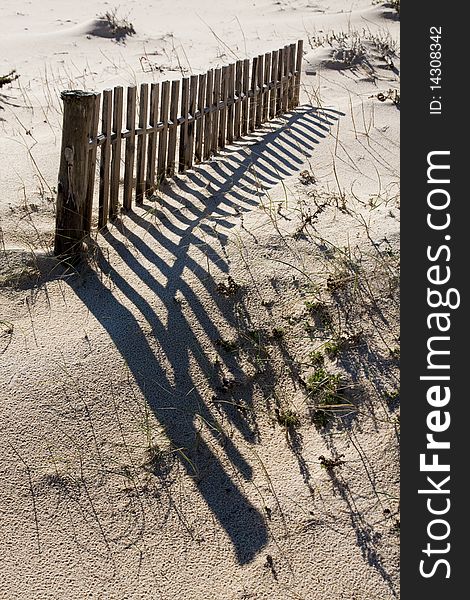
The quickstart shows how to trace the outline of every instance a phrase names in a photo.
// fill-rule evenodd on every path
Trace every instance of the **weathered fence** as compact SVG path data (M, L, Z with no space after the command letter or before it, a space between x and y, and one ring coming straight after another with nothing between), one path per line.
M151 196L163 180L192 168L193 164L203 162L225 147L258 128L265 122L291 110L299 104L300 82L303 42L299 41L278 50L211 70L206 73L174 81L140 85L139 98L135 86L127 88L126 108L124 112L124 91L122 86L104 90L102 94L78 91L66 91L61 94L64 105L62 145L58 187L55 250L56 255L72 255L80 253L83 239L91 232L96 167L99 149L99 185L98 228L102 228L119 214L121 203L124 210L131 210L134 196L136 204L143 204L145 196ZM124 166L123 180L120 175L122 162Z

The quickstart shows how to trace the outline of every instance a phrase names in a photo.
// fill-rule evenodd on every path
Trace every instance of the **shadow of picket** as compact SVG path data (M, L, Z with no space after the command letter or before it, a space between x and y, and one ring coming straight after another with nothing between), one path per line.
M120 258L115 261L98 249L97 263L100 269L90 271L81 281L68 281L74 292L106 331L128 367L145 400L163 428L173 447L184 449L186 459L181 458L182 465L194 480L206 504L230 539L239 563L248 563L268 542L268 529L263 515L243 493L235 479L249 482L253 475L252 468L230 437L224 434L217 425L215 411L220 409L249 444L256 443L256 425L227 404L221 403L216 410L210 398L204 397L191 373L191 361L217 385L217 373L205 347L194 333L194 328L175 298L180 294L198 326L211 341L226 367L234 374L240 369L234 354L222 351L214 344L222 335L213 318L213 310L217 310L232 329L237 325L232 310L234 299L223 297L218 291L208 266L213 264L222 273L228 274L229 266L224 250L228 230L234 225L236 212L247 212L259 203L259 198L280 181L299 170L341 113L302 107L275 125L271 124L258 134L232 146L215 161L200 166L163 188L161 196L144 205L143 210L133 212L102 234L111 254ZM212 448L201 438L195 448L195 419L198 415L211 426L207 428L228 459L237 476L230 475ZM136 315L144 317L171 367L169 373L162 365ZM219 234L209 240L199 236L208 217L217 219ZM253 387L247 384L240 395L253 415ZM126 306L103 281L99 271L105 273L122 296L127 299ZM166 312L166 323L162 322L148 296L149 291ZM202 263L195 252L204 247L207 264ZM138 285L131 285L124 274L130 270ZM164 210L167 217L156 223L153 218ZM243 291L238 291L236 301L244 305ZM141 256L153 266L151 270L141 263ZM188 279L187 272L198 282L196 286ZM208 296L214 306L207 306Z

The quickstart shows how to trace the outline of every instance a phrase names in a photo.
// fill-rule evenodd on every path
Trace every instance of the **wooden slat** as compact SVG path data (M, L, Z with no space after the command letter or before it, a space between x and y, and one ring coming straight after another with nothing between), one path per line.
M89 232L91 229L95 180L96 162L98 145L94 143L90 151L88 165L88 177L86 197L86 206L84 218L84 229ZM89 138L93 140L98 136L98 130L100 111L100 103L101 95L97 94L94 99L93 104L93 114Z
M251 82L251 87L252 97L250 98L249 117L249 126L248 128L251 133L255 130L256 108L257 106L257 92L256 94L258 71L258 58L254 57L252 61Z
M198 80L198 90L197 105L196 109L199 115L196 124L195 149L194 153L195 161L198 163L202 162L203 158L203 145L205 126L206 116L204 113L206 94L206 84L207 74L200 74Z
M146 184L146 192L147 196L151 196L155 190L155 173L156 165L157 143L157 134L155 130L149 132L148 138L147 161ZM159 96L160 87L158 83L151 83L150 101L149 124L151 128L155 128L158 122Z
M176 164L175 163L177 138L177 126L178 112L180 81L176 80L172 81L171 88L170 111L170 120L168 142L167 174L168 177L174 177Z
M249 87L249 73L250 63L248 58L243 61L242 80L242 92L244 96L242 103L241 131L241 136L247 135L248 131L249 115L249 101L248 97Z
M258 58L258 63L257 84L258 90L256 115L255 124L258 129L262 123L263 105L263 90L264 74L263 76L264 68L264 58L261 54Z
M286 113L288 110L288 81L287 76L289 72L289 47L286 45L284 49L283 71L284 81L282 88L282 113Z
M114 88L113 105L113 122L112 129L116 137L112 146L111 171L110 189L109 210L109 218L114 219L118 216L119 210L119 192L120 176L121 154L121 137L123 109L123 89L121 85Z
M206 114L204 122L204 143L203 154L204 160L208 160L211 156L212 144L212 131L213 113L211 112ZM213 105L214 92L213 88L214 82L213 71L212 69L207 72L206 83L206 87L205 106L209 108Z
M157 184L160 184L163 180L166 174L166 164L168 140L168 116L170 93L170 81L164 81L162 84L161 97L160 122L163 123L163 130L159 133L158 154L157 177L156 175Z
M112 89L106 89L103 93L102 120L102 133L105 137L105 140L101 147L100 174L99 199L99 209L98 228L103 228L107 223L109 207L109 173L111 153L112 116Z
M292 110L294 107L295 79L294 75L295 67L295 51L296 47L294 43L289 46L289 62L290 76L288 92L288 111Z
M215 69L214 76L213 99L213 105L215 109L213 113L212 128L212 154L216 153L218 149L219 135L219 126L220 114L218 106L219 105L221 90L221 80L222 70L219 68Z
M271 80L272 82L277 83L278 79L278 57L279 53L277 50L272 52ZM276 108L277 88L275 87L270 91L269 114L269 118L272 119L276 116Z
M185 171L186 167L186 157L188 141L188 126L189 104L189 88L190 82L189 78L183 78L181 92L181 106L180 113L184 120L180 127L178 171L181 173Z
M230 64L227 71L228 75L227 86L227 91L228 93L227 98L229 105L227 111L227 143L232 145L234 137L234 105L235 87L234 83L235 73L235 64Z
M284 72L284 50L282 47L278 52L278 77L279 87L277 88L276 99L276 116L279 116L282 112L282 90L283 86L282 79Z
M190 79L189 100L189 115L191 120L188 124L188 142L186 147L185 160L185 165L187 169L191 169L193 165L194 145L195 130L196 124L193 119L196 113L198 84L198 75L192 75Z
M220 111L219 126L219 136L218 141L219 149L224 149L226 142L227 111L227 107L226 107L228 95L228 74L229 66L223 66L222 69L221 95L221 99L224 103Z
M142 83L140 89L139 116L139 128L145 130L138 136L137 145L136 180L136 203L139 204L143 203L145 191L145 168L146 136L146 130L148 123L148 116L149 94L148 84Z
M235 69L234 93L237 98L234 109L234 138L239 139L241 135L241 98L242 82L243 62L240 60L236 62Z
M272 54L267 52L264 57L264 78L265 90L263 94L263 108L262 121L263 123L267 121L269 117L269 99L270 101L269 85L271 72Z
M303 54L303 40L299 40L297 43L296 66L296 70L297 74L295 80L295 84L294 101L296 107L300 104L300 92L301 74Z
M130 210L132 206L132 195L134 172L135 142L135 128L136 106L136 87L134 86L128 88L126 114L126 128L130 134L126 140L125 155L124 193L123 205L125 210Z

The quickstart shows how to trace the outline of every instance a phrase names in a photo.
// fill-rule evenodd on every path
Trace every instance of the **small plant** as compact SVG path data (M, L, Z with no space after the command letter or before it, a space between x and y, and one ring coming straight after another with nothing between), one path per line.
M358 343L361 333L356 334L352 335L345 336L347 335L338 336L326 343L324 348L327 355L330 359L335 359L342 353L353 345L353 344Z
M220 338L219 337L216 341L215 339L215 344L223 349L228 352L234 352L238 347L236 341L232 340L228 340Z
M400 390L398 389L393 389L395 390L388 391L384 393L384 396L386 400L390 400L392 401L397 399L400 395Z
M327 279L326 288L330 293L334 293L343 290L346 286L349 278L345 277L337 277L329 276Z
M315 333L315 327L313 324L309 323L305 323L303 327L305 332L310 336L313 336Z
M105 21L113 38L117 41L123 41L126 37L131 36L136 34L135 28L132 23L127 20L127 18L119 18L117 15L117 8L115 8L98 17Z
M309 315L313 317L316 325L323 328L327 328L331 327L333 321L331 315L327 306L324 302L320 301L313 302L311 301L306 301L305 306Z
M396 89L389 89L386 93L380 92L376 95L377 99L381 102L385 102L387 100L391 100L393 104L399 108L400 106L400 92Z
M246 335L249 340L253 342L257 345L261 345L262 337L262 331L257 329L250 329L246 331Z
M319 302L305 301L305 303L304 303L306 308L309 313L313 313L318 308L321 303Z
M299 177L300 181L303 185L308 185L315 184L316 180L315 176L311 172L307 170L304 170L299 173Z
M383 6L391 8L395 10L398 15L400 14L400 0L389 0L386 2L381 1L383 0L374 0L373 4L377 5L378 4L382 4Z
M345 69L355 67L367 62L366 49L363 43L363 38L358 31L351 31L349 32L331 32L318 36L309 36L309 42L312 49L320 47L330 47L332 52L332 59L330 66L336 69Z
M169 476L173 467L175 460L175 454L170 449L166 450L161 449L158 445L154 444L148 447L145 453L145 459L142 467L147 471L160 478L164 479Z
M250 357L256 367L258 373L261 373L265 371L267 363L269 359L269 352L265 345L265 342L269 336L268 332L262 329L249 329L244 332L244 335L250 345L248 349Z
M327 427L330 423L330 415L326 412L323 410L316 409L313 414L312 417L313 422L317 428L323 428Z
M307 389L312 396L323 404L330 404L338 400L337 393L340 382L340 375L330 373L323 368L319 368L307 378Z
M296 413L290 409L280 409L276 408L275 411L277 419L279 424L287 430L294 428L300 427L300 419Z
M309 355L310 363L315 367L319 367L323 366L324 362L324 355L319 351L311 351Z
M4 86L5 85L12 83L14 81L19 78L19 74L16 73L16 70L12 70L6 75L0 76L0 88Z
M340 460L344 457L344 453L333 458L327 458L322 455L318 457L321 467L331 473L335 467L340 467L344 464L344 460Z
M222 295L228 297L235 295L240 288L240 284L239 286L229 274L227 279L227 283L221 282L217 284L217 292Z
M350 406L340 394L341 379L340 375L330 373L321 367L308 377L306 383L306 387L309 397L313 400L315 408L312 418L315 424L320 427L325 427L329 424L332 413L342 408Z
M267 300L262 300L261 302L262 306L267 307L265 308L270 308L275 304L274 300L269 299Z
M272 330L272 337L275 339L282 339L285 335L285 329L281 327L274 327Z
M390 410L394 411L399 405L400 401L400 390L398 387L397 389L387 390L383 395L385 401Z
M347 338L343 337L339 337L326 343L324 348L327 355L330 359L334 359L338 357L348 346L348 342Z

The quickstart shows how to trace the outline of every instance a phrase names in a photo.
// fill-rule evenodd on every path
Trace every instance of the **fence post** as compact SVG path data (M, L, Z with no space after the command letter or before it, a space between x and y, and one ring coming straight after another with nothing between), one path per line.
M57 188L56 225L54 251L55 255L78 256L82 251L82 240L89 232L87 198L88 176L88 168L90 156L89 136L92 126L96 93L75 90L73 91L64 91L60 94L64 104L61 154Z

